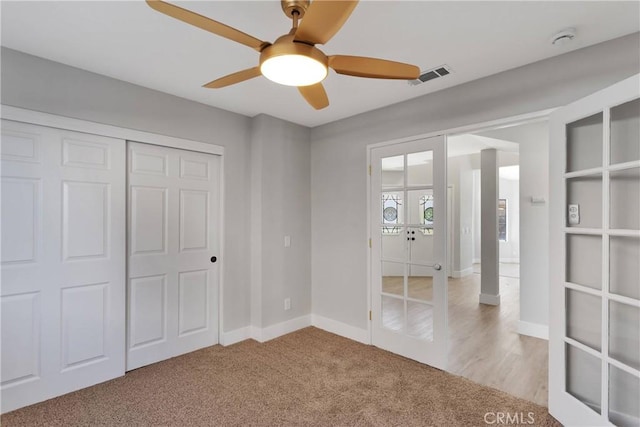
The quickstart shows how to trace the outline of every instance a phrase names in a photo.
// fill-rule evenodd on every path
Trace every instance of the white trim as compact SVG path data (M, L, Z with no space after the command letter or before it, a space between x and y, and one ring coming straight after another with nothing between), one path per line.
M479 296L479 302L482 304L493 305L495 306L500 305L501 298L499 294L497 295L493 295L480 293Z
M524 335L547 340L549 339L549 329L548 325L539 324L525 321L519 319L517 331L520 335Z
M74 131L116 138L136 142L146 143L168 147L200 152L219 155L223 155L224 151L223 146L179 138L126 128L46 113L5 105L0 105L0 115L3 119Z
M225 211L225 156L220 153L219 176L219 197L218 228L219 232L218 243L218 257L219 261L218 274L218 342L221 343L223 338L224 332L224 277L225 270L224 266L226 265L225 258L225 253L224 249L225 245Z
M479 258L473 258L472 263L473 264L479 264L481 263L481 259Z
M519 264L520 262L520 258L499 258L499 263L514 264Z
M311 326L311 315L310 314L302 316L269 326L261 329L256 327L251 326L251 337L257 341L262 343L290 333L303 328Z
M218 293L218 341L222 342L224 334L223 324L224 316L223 292L224 288L224 257L225 235L224 219L225 197L225 180L224 171L225 159L223 146L180 138L163 135L116 126L103 124L86 120L73 118L0 104L0 115L1 119L55 128L120 139L126 141L137 142L216 155L220 155L219 193L220 197L219 210L219 256L220 262L218 282L219 286Z
M484 122L452 128L444 130L430 132L422 134L373 143L367 145L367 150L369 153L372 149L417 140L428 138L441 135L450 136L473 132L479 132L513 126L521 124L548 120L550 114L558 108L548 109L520 115Z
M451 271L451 277L454 278L460 278L468 276L473 274L473 267L471 267L458 271Z
M369 330L359 328L331 319L319 315L311 314L311 324L313 326L326 331L367 345L371 343L370 338Z
M365 245L366 251L367 268L366 272L367 276L367 294L366 298L367 308L366 318L368 319L367 324L367 329L368 343L372 343L373 339L372 324L372 280L372 276L371 272L372 268L372 243L373 235L371 235L371 220L370 216L372 167L371 160L372 148L368 145L366 148L366 169L367 173L366 186L366 208L365 212L366 216L367 234L369 238Z
M223 346L227 346L235 344L239 342L244 341L252 337L252 329L249 325L245 327L239 328L232 331L226 332L221 335L220 344Z

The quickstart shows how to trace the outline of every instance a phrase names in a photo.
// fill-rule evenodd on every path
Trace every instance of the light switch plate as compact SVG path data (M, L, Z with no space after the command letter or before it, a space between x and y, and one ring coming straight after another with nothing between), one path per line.
M570 204L568 207L568 219L569 225L576 225L580 224L580 212L579 205L577 204Z
M289 248L291 244L291 240L290 236L284 236L284 247Z

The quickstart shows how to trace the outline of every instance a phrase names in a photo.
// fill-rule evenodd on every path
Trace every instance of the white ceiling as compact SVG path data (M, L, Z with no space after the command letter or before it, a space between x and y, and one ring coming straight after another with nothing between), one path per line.
M280 86L261 77L227 88L215 90L201 88L202 84L227 74L258 65L258 52L170 18L152 10L143 0L98 2L94 1L4 1L0 1L2 18L1 43L7 47L203 103L250 116L263 113L308 126L315 126L402 101L546 58L635 32L640 31L640 2L549 1L495 2L473 1L361 1L341 31L327 45L319 47L327 54L347 54L378 57L417 64L423 70L445 64L452 68L453 74L415 87L409 86L407 82L365 79L341 76L332 72L324 82L332 105L322 111L315 111L303 101L295 88ZM174 2L181 6L218 20L266 41L272 41L289 30L290 22L280 10L279 1L235 1ZM577 38L566 47L551 46L550 39L553 34L567 27L577 28Z

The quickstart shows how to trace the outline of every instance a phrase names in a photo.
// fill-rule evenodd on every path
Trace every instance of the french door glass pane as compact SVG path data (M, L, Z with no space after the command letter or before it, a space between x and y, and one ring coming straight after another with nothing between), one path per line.
M566 237L567 241L566 248L566 280L569 282L582 285L596 289L601 289L602 285L602 239L600 236L584 235L572 235L568 234Z
M384 295L382 295L381 300L382 326L387 329L394 331L402 331L404 328L404 300Z
M391 227L383 226L381 230L381 245L382 259L393 261L403 261L407 258L405 254L406 248L406 232L404 228L399 226L395 227Z
M601 414L601 363L600 359L577 348L565 343L566 391L597 412Z
M403 191L397 191L395 192L383 192L381 200L380 221L382 226L391 230L395 230L399 225L404 223L404 209L405 203Z
M626 169L628 170L614 171L610 173L610 227L614 229L632 229L636 230L640 229L640 168Z
M640 378L618 368L614 366L610 365L609 370L609 420L617 426L622 427L637 427L640 423Z
M640 308L614 301L610 301L609 310L609 355L613 358L640 371Z
M599 351L601 350L601 298L599 297L570 289L566 289L566 336Z
M434 201L433 190L429 189L422 190L412 190L407 192L407 210L408 208L407 222L411 224L419 224L430 230L433 228L434 214Z
M433 341L433 308L430 304L425 304L412 301L407 301L407 333L412 336L428 341Z
M429 150L421 152L413 153L407 155L408 171L408 186L424 186L433 184L433 152Z
M610 281L610 292L620 295L636 299L640 299L640 261L640 238L634 237L610 236L610 269L609 273Z
M386 261L382 261L382 292L397 295L404 296L404 273L405 265L406 264Z
M602 228L602 174L580 177L567 179L567 205L579 205L579 223L569 223L567 218L567 224L569 227L592 228Z
M381 165L381 182L382 188L396 188L404 186L404 156L401 155L392 157L382 158Z
M433 269L429 267L414 265L409 265L408 290L408 297L411 298L423 301L433 301Z
M567 149L567 172L583 170L602 166L603 136L603 114L599 113L566 125Z
M611 164L621 163L640 159L640 98L632 101L622 104L611 109Z
M432 265L434 256L433 252L434 240L433 234L431 234L432 230L422 227L408 227L409 249L409 256L408 261L417 264L425 264ZM428 275L432 275L430 271Z

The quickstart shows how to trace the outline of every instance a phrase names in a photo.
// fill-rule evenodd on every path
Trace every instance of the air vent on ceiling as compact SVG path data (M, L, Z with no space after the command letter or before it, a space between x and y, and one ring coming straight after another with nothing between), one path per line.
M418 79L408 81L410 85L415 86L429 81L435 79L445 76L451 73L451 69L447 65L443 65L438 67L422 72Z

